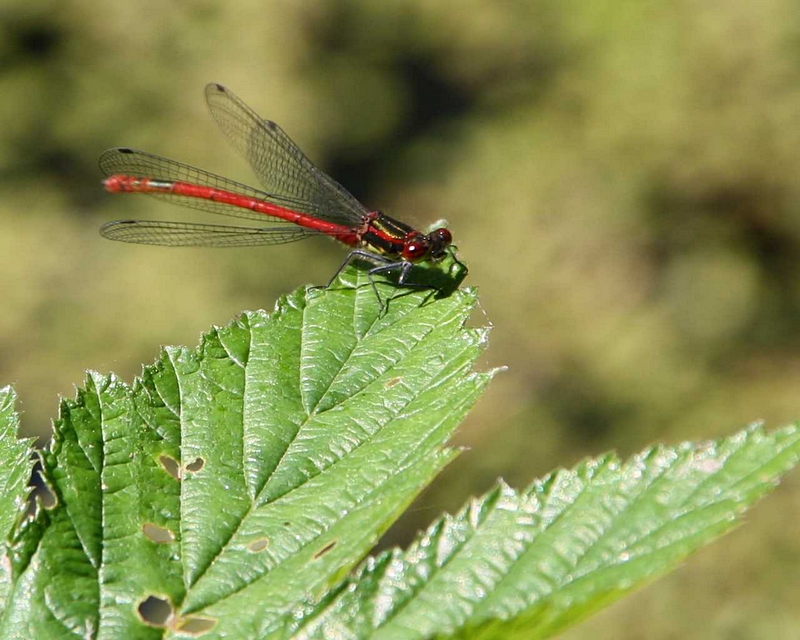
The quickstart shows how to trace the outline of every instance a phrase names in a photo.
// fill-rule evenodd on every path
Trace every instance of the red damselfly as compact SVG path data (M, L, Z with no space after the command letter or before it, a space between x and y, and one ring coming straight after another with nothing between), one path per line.
M109 149L100 156L99 164L106 177L105 189L113 193L145 193L208 212L250 220L290 223L294 226L255 227L163 221L124 220L106 223L101 229L103 237L124 242L170 246L233 247L280 244L296 241L317 234L325 234L353 248L329 282L328 287L347 264L354 260L369 263L369 280L380 304L384 306L374 279L375 275L398 272L397 283L405 287L425 286L408 281L413 265L425 261L438 262L449 254L466 276L466 267L454 255L450 230L442 227L425 234L380 212L367 209L343 187L313 164L277 124L262 118L221 84L206 85L205 94L212 116L232 144L247 160L264 187L262 191L167 158L128 148Z

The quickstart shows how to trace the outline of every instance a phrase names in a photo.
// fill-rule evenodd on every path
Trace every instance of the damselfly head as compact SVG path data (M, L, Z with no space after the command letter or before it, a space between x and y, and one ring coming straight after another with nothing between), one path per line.
M445 254L452 241L452 236L448 229L444 228L439 228L427 235L414 231L410 232L404 240L404 244L401 255L404 260L411 262L415 262L427 259L440 260Z
M447 249L452 242L452 236L450 231L446 228L442 227L434 230L428 237L430 238L430 255L432 259L437 260L442 258L445 254Z

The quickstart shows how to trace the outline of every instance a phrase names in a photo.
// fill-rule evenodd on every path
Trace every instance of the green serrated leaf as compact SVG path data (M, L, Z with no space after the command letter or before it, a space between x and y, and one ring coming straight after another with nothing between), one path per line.
M31 439L18 439L19 418L15 410L16 395L11 387L0 388L0 534L3 540L2 554L5 559L0 565L0 607L4 607L11 585L10 563L7 558L7 545L5 541L15 521L22 516L27 507L28 485L33 465L32 458Z
M74 401L64 401L50 449L44 455L44 472L58 503L18 530L14 542L12 587L0 625L0 637L43 637L154 638L202 625L212 628L203 637L260 638L309 597L322 597L350 571L410 502L455 454L444 445L492 376L471 370L486 341L486 331L463 327L477 300L474 291L464 290L434 301L427 291L414 291L393 299L383 311L363 273L351 269L343 275L357 286L297 292L281 300L273 313L244 313L238 320L205 334L198 349L169 348L131 387L112 376L90 375ZM139 608L156 601L172 608L161 626ZM379 283L386 300L395 288Z
M794 425L768 434L757 425L719 442L651 448L623 463L611 455L587 461L570 471L556 471L520 494L502 483L480 499L470 502L458 515L437 520L405 553L395 550L367 560L351 579L318 604L297 612L278 636L297 638L418 638L441 637L498 638L547 638L678 565L686 556L737 525L743 512L772 487L800 459L800 429Z

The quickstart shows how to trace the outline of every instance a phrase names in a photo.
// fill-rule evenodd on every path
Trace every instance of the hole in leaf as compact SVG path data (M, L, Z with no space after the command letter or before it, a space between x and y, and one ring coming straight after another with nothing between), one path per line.
M43 483L35 488L33 491L34 496L39 499L43 508L50 510L56 506L58 502L56 495L48 485Z
M35 516L37 509L37 504L48 510L52 509L59 503L56 495L43 476L41 468L41 463L37 461L30 479L29 486L32 487L28 497L27 512L26 516L31 517Z
M247 546L248 551L255 553L263 551L268 547L269 543L269 538L264 537L264 538L257 539L249 543Z
M175 536L170 530L151 523L145 523L142 527L142 531L147 538L158 544L164 544L172 542L175 540Z
M159 462L168 474L177 480L181 480L181 470L179 464L173 457L163 454L159 456Z
M315 560L320 558L334 548L339 541L334 540L321 549L316 553L315 553L313 557Z
M51 509L55 507L58 502L55 493L46 485L44 485L41 490L39 496L45 509Z
M396 377L391 379L385 383L385 388L389 389L401 382L401 378L400 377Z
M166 627L173 614L172 606L168 600L151 595L139 604L137 609L140 619L149 626L160 627Z
M198 472L204 467L205 461L203 458L199 457L192 462L186 465L185 469L189 472L194 473Z
M216 620L209 618L205 618L197 616L190 616L185 618L175 627L177 631L196 636L202 635L211 630L216 624Z

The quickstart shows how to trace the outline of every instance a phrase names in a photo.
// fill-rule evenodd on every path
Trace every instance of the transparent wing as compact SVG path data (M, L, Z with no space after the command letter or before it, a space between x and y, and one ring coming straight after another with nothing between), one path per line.
M100 228L101 235L112 240L140 244L168 246L221 247L235 247L273 245L292 242L303 239L311 235L319 235L315 230L298 227L254 228L177 222L157 221L124 220L107 223Z
M268 193L296 202L300 211L312 214L325 220L352 226L359 224L368 210L343 187L314 165L288 136L276 123L261 118L241 100L222 85L212 83L206 86L206 99L213 117L233 145L247 160Z
M227 191L245 196L270 202L289 209L298 210L298 203L288 199L273 196L262 191L206 171L160 156L129 148L113 148L102 153L99 160L100 169L107 176L121 174L167 181L180 181ZM164 200L184 206L208 212L244 219L277 222L286 222L279 218L275 218L241 207L207 199L182 196L169 193L154 193L147 194Z

